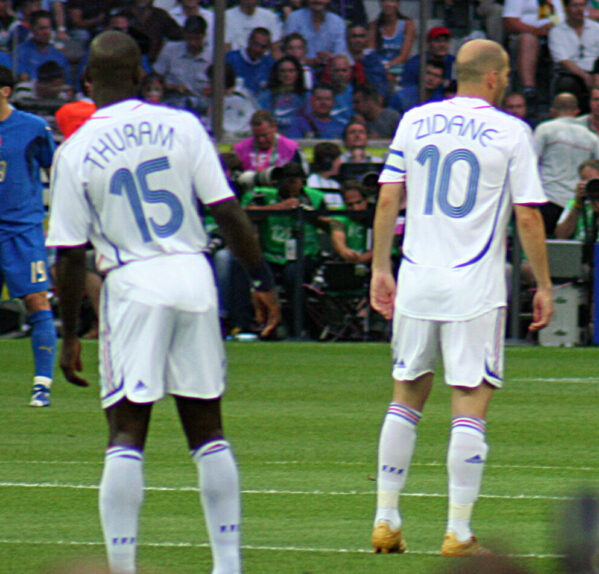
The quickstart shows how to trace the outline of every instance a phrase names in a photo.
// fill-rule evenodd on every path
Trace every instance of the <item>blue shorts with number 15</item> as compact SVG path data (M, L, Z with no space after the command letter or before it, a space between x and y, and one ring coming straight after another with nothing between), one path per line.
M42 224L29 228L26 232L11 237L0 243L0 288L5 282L12 297L20 298L29 294L48 290L50 285L48 278L48 270L44 234Z

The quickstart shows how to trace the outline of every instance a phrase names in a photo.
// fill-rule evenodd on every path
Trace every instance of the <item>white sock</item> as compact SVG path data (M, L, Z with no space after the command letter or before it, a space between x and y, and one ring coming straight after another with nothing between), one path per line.
M410 464L413 455L416 439L416 427L422 415L421 413L402 405L391 403L384 419L379 439L377 482L377 506L374 523L385 521L389 523L391 530L401 527L402 522L399 510L399 495L405 485Z
M449 501L447 531L454 533L459 541L466 541L472 536L471 523L472 510L480 491L484 467L488 451L488 446L485 441L486 424L484 420L471 417L455 417L452 421L451 433L447 457L447 464L449 488Z
M106 451L104 468L99 493L99 508L110 570L112 574L134 574L139 513L143 498L144 479L143 474L143 453L130 447L122 446L112 446Z
M220 439L206 444L192 453L192 457L198 469L200 494L212 551L213 561L213 567L212 574L241 574L240 535L241 522L240 493L238 470L229 444L226 440Z

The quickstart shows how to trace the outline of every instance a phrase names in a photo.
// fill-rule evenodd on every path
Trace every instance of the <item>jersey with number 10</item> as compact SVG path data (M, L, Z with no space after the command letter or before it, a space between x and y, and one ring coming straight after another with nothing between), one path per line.
M68 247L81 246L91 239L96 251L96 260L99 270L106 271L129 263L168 254L191 254L200 252L206 248L206 235L198 211L199 202L208 205L234 197L222 170L212 143L198 120L191 113L143 103L137 100L126 100L97 110L87 123L59 148L54 160L51 185L52 195L48 245Z
M417 107L405 114L397 129L384 169L379 179L379 183L406 183L406 233L403 245L404 258L399 272L396 307L404 315L435 320L467 320L506 304L505 256L507 224L514 204L539 204L547 201L541 186L530 129L521 121L498 110L480 98L458 97Z

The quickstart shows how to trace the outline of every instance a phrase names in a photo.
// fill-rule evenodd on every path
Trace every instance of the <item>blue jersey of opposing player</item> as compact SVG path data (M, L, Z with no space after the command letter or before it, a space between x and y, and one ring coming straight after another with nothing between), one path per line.
M50 167L55 147L51 129L45 120L32 114L13 109L9 117L0 123L0 242L15 235L22 233L32 226L41 222L45 216L42 194L42 185L40 175L40 167Z

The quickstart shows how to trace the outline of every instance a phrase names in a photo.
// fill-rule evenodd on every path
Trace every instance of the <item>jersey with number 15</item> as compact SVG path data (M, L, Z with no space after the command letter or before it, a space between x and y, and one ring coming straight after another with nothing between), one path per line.
M506 228L514 204L540 204L546 201L541 185L530 129L521 121L498 110L482 99L458 96L446 101L432 103L415 108L406 113L399 124L379 183L405 183L407 199L406 214L406 233L403 245L404 257L399 273L396 306L404 315L439 320L466 320L506 304L505 258Z
M50 227L47 244L66 247L82 246L90 239L95 247L97 267L104 272L131 262L149 259L164 254L192 254L204 250L208 241L198 211L199 202L208 205L234 197L225 177L212 143L200 123L191 113L130 99L97 110L87 123L59 148L54 159L51 184L52 193Z

